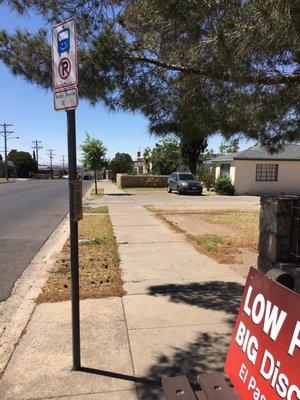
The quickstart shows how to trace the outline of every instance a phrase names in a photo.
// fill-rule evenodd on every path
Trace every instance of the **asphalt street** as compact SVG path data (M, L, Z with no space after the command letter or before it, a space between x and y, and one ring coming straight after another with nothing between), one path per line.
M8 298L15 282L20 276L47 239L62 220L68 211L68 181L64 180L35 180L31 181L17 181L13 183L5 184L0 184L0 302ZM88 181L83 181L83 193L92 184Z

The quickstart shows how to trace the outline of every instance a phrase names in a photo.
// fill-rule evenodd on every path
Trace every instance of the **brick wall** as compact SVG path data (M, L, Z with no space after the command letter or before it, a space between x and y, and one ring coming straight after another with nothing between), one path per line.
M156 187L160 188L167 187L168 176L166 175L133 175L121 174L117 174L116 178L116 182L119 187L124 188L150 187L154 188Z

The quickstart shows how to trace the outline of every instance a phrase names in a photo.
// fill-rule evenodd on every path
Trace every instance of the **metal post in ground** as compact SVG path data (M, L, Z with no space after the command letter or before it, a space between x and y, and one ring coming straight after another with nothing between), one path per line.
M79 370L81 365L80 348L80 318L79 295L79 268L78 245L78 225L75 206L75 187L77 179L76 150L76 135L75 114L75 110L69 110L67 113L68 137L69 183L69 200L70 222L70 239L71 261L71 271L72 311L72 338L73 360L73 368L76 372Z

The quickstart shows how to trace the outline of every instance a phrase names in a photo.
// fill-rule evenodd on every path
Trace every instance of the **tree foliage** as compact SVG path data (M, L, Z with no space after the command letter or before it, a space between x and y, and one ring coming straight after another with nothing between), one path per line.
M52 3L41 0L20 0L8 2L20 12L26 12L29 7L41 15L50 23L73 16L77 19L79 31L79 93L93 104L102 101L112 109L140 110L144 115L150 118L158 113L156 104L163 104L165 100L172 104L172 118L159 118L166 122L178 122L175 113L178 104L183 105L185 114L189 108L193 115L201 114L201 123L206 126L205 117L209 116L209 131L220 132L227 138L237 135L243 135L259 141L274 150L284 142L299 140L299 86L300 78L299 59L300 13L298 0L243 0L221 1L217 0L197 1L150 0L122 1L93 0L86 2L79 0L58 0ZM42 87L51 88L51 57L46 31L42 30L34 34L18 31L13 36L4 31L0 35L0 58L13 72ZM200 132L208 133L201 127Z
M116 153L115 157L110 161L109 168L111 170L114 180L116 177L117 173L131 173L133 170L134 166L133 161L130 155L126 153Z
M215 182L215 172L213 171L203 169L199 171L198 176L199 181L203 182L205 186L208 191L214 186Z
M13 162L14 166L15 166L16 170L17 177L22 178L28 178L30 177L32 173L37 173L38 169L38 167L37 163L32 157L30 153L21 151L13 150L11 150L8 154L8 155L7 159Z
M219 150L221 154L228 153L234 153L239 151L239 139L234 139L227 143L221 143L220 147L219 145Z
M216 193L222 195L234 195L234 186L231 181L229 174L221 174L216 180L214 186Z
M152 171L157 174L168 175L177 170L177 169L182 163L180 148L178 141L174 139L166 138L155 145L155 146L152 150L151 155Z
M83 167L87 170L91 170L94 172L95 190L95 194L97 194L97 171L104 167L106 164L105 156L106 154L106 149L103 145L102 141L98 139L93 138L87 133L85 140L81 146L80 146L83 153L82 164L83 162Z
M147 148L145 148L143 155L143 159L146 171L149 174L151 171L151 150L148 146Z

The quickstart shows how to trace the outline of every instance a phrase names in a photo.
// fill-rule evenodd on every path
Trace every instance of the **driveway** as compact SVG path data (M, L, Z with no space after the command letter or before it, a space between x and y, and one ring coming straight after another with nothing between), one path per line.
M122 193L111 193L103 198L103 203L111 203L126 202L126 198L134 201L144 206L150 206L165 210L178 210L185 209L183 210L210 209L234 209L239 208L246 209L259 209L260 201L260 197L256 196L224 196L211 194L207 195L205 194L201 196L185 195L179 195L176 193L167 193L166 189L156 190L140 190L128 189Z

